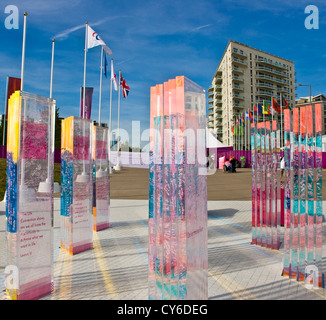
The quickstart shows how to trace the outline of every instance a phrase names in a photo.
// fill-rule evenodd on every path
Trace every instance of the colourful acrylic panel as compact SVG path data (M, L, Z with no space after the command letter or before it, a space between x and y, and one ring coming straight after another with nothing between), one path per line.
M151 121L150 153L149 212L149 299L207 299L207 221L206 158L205 135L206 122L205 117L205 95L203 89L185 77L178 77L151 88Z
M322 257L322 187L321 128L322 118L321 105L316 104L314 107L309 105L293 109L293 118L290 110L285 110L284 119L285 133L286 177L286 213L284 237L284 250L283 275L303 281L309 284L311 279L315 279L314 286L321 287L323 278L321 265ZM314 277L310 277L310 271L314 271ZM292 132L293 140L289 139Z
M256 188L257 190L256 181L256 172L257 168L256 161L256 127L254 122L252 123L251 124L251 157L252 177L252 244L257 244L256 217Z
M315 205L316 217L315 236L316 240L315 251L315 265L317 269L318 273L317 282L318 283L314 285L321 287L323 285L322 264L322 251L323 239L322 234L323 216L322 193L322 120L324 116L324 111L321 104L315 104L315 123L316 157L315 163L316 169L316 175L315 179L316 183L316 194L315 196L316 200Z
M108 147L108 129L103 127L95 126L93 128L93 214L94 218L93 229L94 231L98 231L106 229L110 227L109 214L110 216L110 201L109 170Z
M53 177L54 151L54 122L55 100L23 92L16 91L10 98L8 112L7 164L6 238L7 242L7 263L9 267L16 268L17 272L14 286L7 282L7 291L11 299L26 300L36 299L52 292L53 288Z
M280 155L278 126L276 120L270 121L251 124L252 172L252 244L254 244L274 249L279 249L280 245L280 237L279 233L280 221L280 178L279 159Z
M74 254L93 248L93 190L92 175L93 177L92 141L93 127L90 120L74 117L70 117L62 121L62 139L61 148L62 152L61 161L61 247L71 254Z

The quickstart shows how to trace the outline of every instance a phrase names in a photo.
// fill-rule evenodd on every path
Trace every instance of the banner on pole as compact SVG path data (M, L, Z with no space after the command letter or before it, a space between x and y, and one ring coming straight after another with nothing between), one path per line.
M19 78L9 77L8 86L7 96L6 109L6 120L8 117L8 103L10 98L13 93L20 90L21 86L21 79Z
M93 88L89 87L86 87L85 92L85 110L83 110L83 87L81 87L81 112L80 117L83 118L90 120L91 114L92 104Z

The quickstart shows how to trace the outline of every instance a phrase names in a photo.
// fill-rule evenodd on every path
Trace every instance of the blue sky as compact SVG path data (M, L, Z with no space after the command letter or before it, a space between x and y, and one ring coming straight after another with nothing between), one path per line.
M325 82L326 78L326 1L280 0L269 1L221 0L206 0L196 1L188 0L170 1L124 0L120 1L102 0L87 1L83 0L50 0L14 1L1 1L0 10L0 110L2 114L5 97L6 75L20 77L23 20L24 11L28 12L24 87L27 92L49 96L51 48L51 38L56 37L54 80L53 95L56 100L62 117L79 116L79 90L83 82L84 42L85 33L84 25L86 20L113 51L112 56L116 72L120 69L131 90L128 99L121 99L121 127L130 132L132 120L139 120L141 124L141 131L149 127L149 112L150 86L160 83L183 74L207 90L229 40L234 40L294 61L297 74L297 83L312 84L312 95L326 92ZM98 121L100 46L89 50L87 61L87 86L94 87L92 118ZM4 9L9 4L18 6L20 17L19 30L7 30L4 25L5 16ZM304 12L306 5L315 4L319 9L319 30L307 30L303 24L307 16ZM103 77L102 106L102 122L109 122L109 80ZM114 91L112 111L113 129L117 122L117 93ZM302 87L297 90L298 96L308 96L308 88Z

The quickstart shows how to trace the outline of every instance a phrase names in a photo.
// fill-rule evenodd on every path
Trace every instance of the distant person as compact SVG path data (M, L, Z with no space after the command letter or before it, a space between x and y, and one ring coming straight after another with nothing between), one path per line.
M224 172L228 172L232 171L232 165L231 163L227 158L226 161L225 161L223 169L224 169Z
M236 161L234 157L230 157L231 166L232 168L232 172L236 172Z

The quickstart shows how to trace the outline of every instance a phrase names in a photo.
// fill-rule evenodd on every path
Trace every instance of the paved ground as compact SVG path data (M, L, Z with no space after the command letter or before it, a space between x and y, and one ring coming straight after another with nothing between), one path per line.
M43 300L72 300L89 299L147 300L147 290L148 204L147 200L126 200L112 199L111 204L111 216L112 228L94 233L94 248L73 256L67 254L59 248L59 228L60 224L59 205L59 199L55 199L54 233L54 279L55 289L54 293L43 298ZM208 201L208 257L209 261L208 278L208 291L209 299L216 300L246 299L251 300L292 299L318 300L326 298L325 289L309 290L302 283L282 277L282 248L277 251L251 245L251 201ZM3 293L5 257L4 246L0 245L0 300ZM5 244L4 219L4 213L0 212L0 243ZM324 260L326 254L324 249Z
M217 200L233 200L240 201L251 200L251 168L239 168L236 173L223 173L223 170L216 170L216 174L207 176L207 199L212 201ZM149 191L148 184L149 178L148 169L128 168L124 168L121 172L111 175L111 199L128 199L147 200ZM323 191L323 200L326 200L326 189L324 186ZM326 181L326 170L323 170L323 181Z
M239 168L236 173L223 173L223 170L216 170L215 174L207 176L207 196L208 200L251 200L251 169L245 168ZM136 199L147 200L149 189L148 185L149 177L149 173L148 169L130 168L123 168L123 170L110 176L111 192L111 199Z

